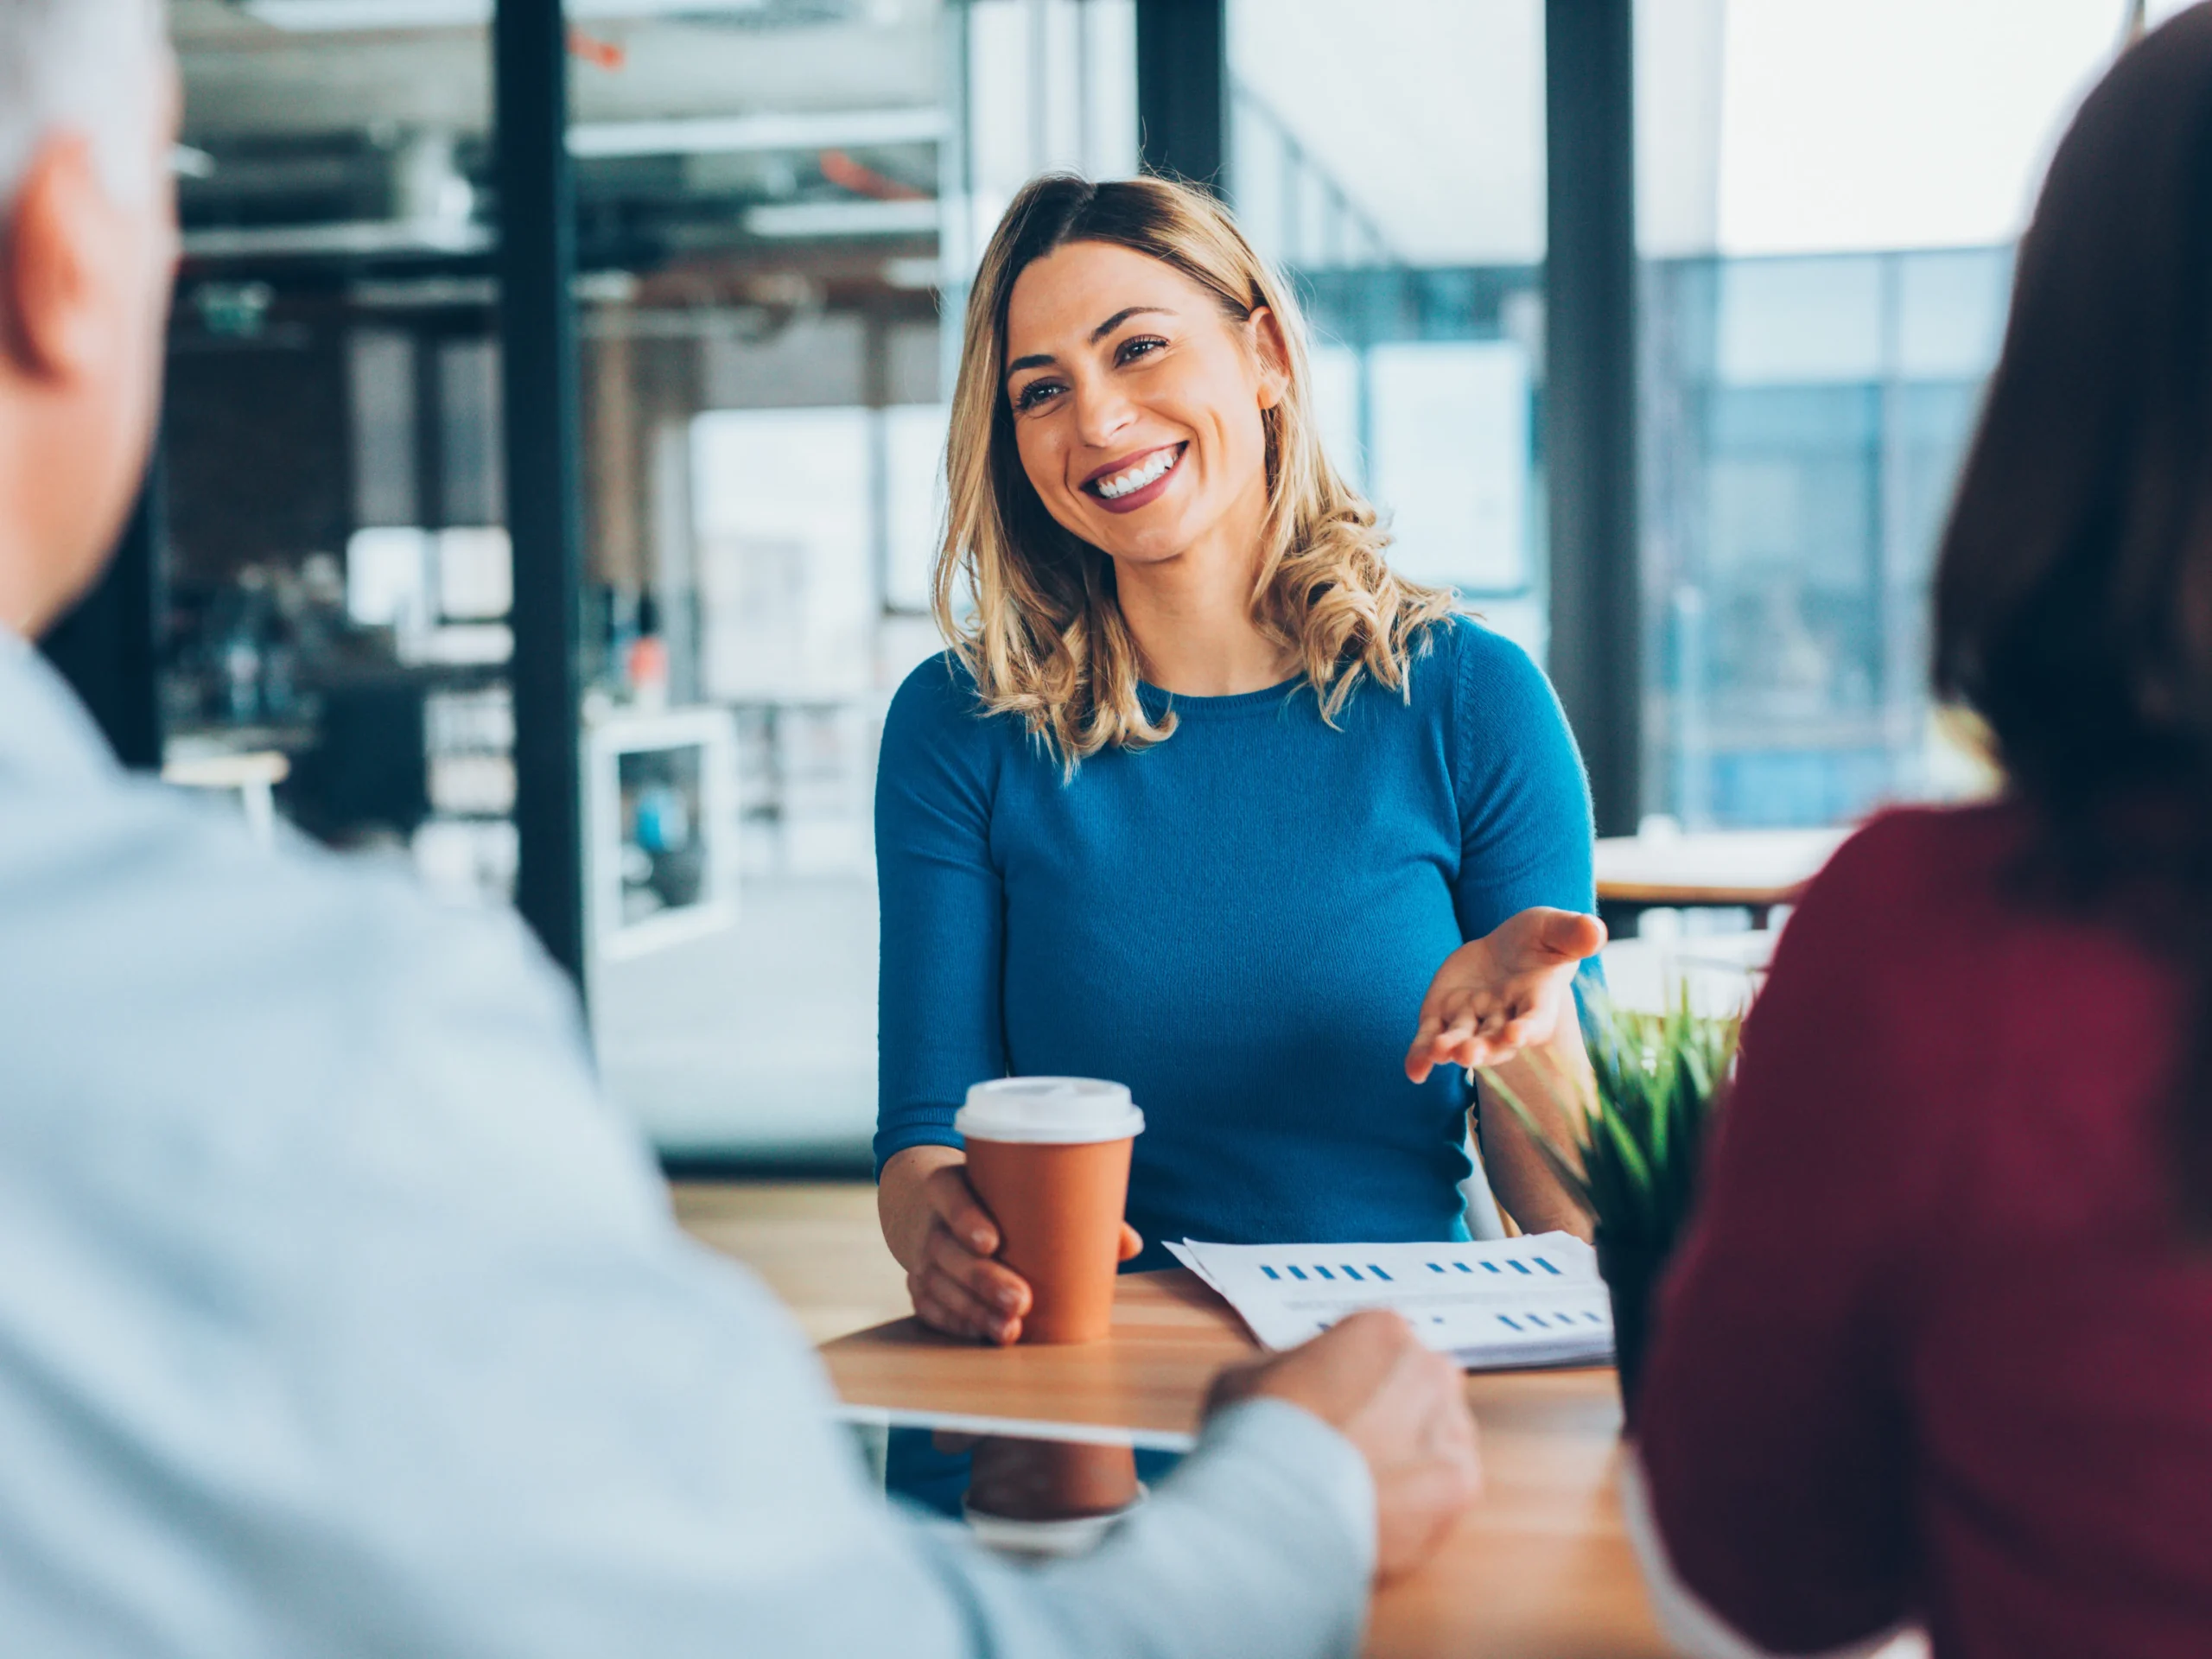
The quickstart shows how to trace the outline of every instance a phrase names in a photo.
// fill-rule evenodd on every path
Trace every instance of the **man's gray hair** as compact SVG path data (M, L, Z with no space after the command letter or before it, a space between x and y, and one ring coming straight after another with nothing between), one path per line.
M160 92L154 70L167 60L166 31L162 0L0 0L0 203L11 203L35 154L50 136L67 130L90 140L104 180L118 199L138 200L157 181L151 168Z

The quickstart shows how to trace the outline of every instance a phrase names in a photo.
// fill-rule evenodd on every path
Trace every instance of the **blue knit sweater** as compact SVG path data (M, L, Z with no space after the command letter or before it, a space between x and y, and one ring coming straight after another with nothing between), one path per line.
M1518 647L1464 618L1430 627L1410 677L1410 701L1367 683L1329 727L1305 683L1226 698L1144 696L1154 714L1172 705L1180 725L1163 744L1092 757L1071 782L1013 718L981 716L971 680L948 654L915 670L893 700L884 734L876 807L881 928L878 1162L914 1144L959 1145L951 1119L970 1083L1007 1074L1082 1074L1128 1084L1147 1119L1135 1147L1128 1217L1147 1242L1141 1266L1168 1266L1161 1239L1247 1243L1440 1239L1464 1236L1459 1217L1468 1084L1454 1067L1412 1086L1402 1069L1427 984L1447 953L1529 906L1593 908L1591 811L1580 759L1548 681Z

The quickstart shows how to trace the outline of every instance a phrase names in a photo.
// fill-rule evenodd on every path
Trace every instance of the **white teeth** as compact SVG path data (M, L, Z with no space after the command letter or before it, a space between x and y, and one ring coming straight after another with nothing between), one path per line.
M1159 451L1145 462L1124 474L1101 481L1096 486L1100 494L1109 499L1115 499L1147 486L1165 474L1177 461L1179 450L1170 448Z

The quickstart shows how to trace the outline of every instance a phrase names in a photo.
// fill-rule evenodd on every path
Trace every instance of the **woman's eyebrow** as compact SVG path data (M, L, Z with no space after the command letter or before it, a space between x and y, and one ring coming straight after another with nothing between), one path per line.
M1135 305L1121 310L1095 327L1089 337L1090 344L1096 345L1131 317L1141 315L1175 315L1166 308L1155 305Z
M1089 339L1091 345L1098 343L1132 317L1143 315L1176 315L1171 308L1155 305L1137 305L1126 308L1109 318L1091 331ZM1031 354L1015 359L1007 365L1005 378L1026 369L1052 366L1058 360L1050 354Z

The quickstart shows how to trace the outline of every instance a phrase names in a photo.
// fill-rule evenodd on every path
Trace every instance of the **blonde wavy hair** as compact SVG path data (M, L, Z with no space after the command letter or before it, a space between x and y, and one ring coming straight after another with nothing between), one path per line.
M1135 749L1165 740L1176 727L1172 710L1155 722L1139 699L1140 652L1117 601L1111 559L1052 519L1023 471L1003 385L1008 305L1017 278L1030 264L1067 244L1088 241L1119 245L1160 260L1215 296L1226 317L1241 323L1263 306L1277 319L1287 349L1287 385L1278 403L1262 412L1268 498L1250 614L1264 636L1295 655L1332 724L1363 677L1406 696L1421 631L1458 609L1453 594L1395 577L1383 556L1389 540L1371 505L1342 480L1324 454L1312 407L1305 328L1291 290L1257 256L1220 203L1198 188L1158 177L1095 183L1070 175L1033 179L1011 203L992 237L969 295L946 458L950 510L932 578L934 614L990 714L1014 714L1070 770L1110 745ZM964 588L974 608L963 617L957 604Z

